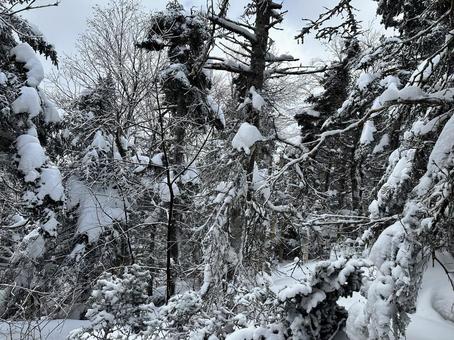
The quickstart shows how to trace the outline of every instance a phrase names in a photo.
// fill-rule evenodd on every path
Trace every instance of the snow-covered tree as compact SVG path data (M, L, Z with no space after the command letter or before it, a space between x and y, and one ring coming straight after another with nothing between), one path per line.
M453 40L451 32L452 15L449 4L442 1L405 3L401 2L392 3L381 1L378 7L378 13L383 14L384 25L398 28L400 35L399 39L389 39L376 49L377 57L372 56L373 52L365 53L361 61L362 67L375 62L384 70L374 76L381 87L370 111L384 112L386 125L396 126L390 130L394 135L389 137L392 150L388 162L388 168L378 186L375 199L369 206L370 217L374 220L389 218L389 222L371 233L371 228L367 232L370 236L366 238L372 246L369 257L377 267L377 274L371 283L367 295L368 301L364 309L363 333L370 339L388 339L391 330L398 334L403 333L408 322L407 313L413 312L428 254L435 256L435 250L450 248L446 241L450 232L446 227L452 220L450 201L452 194L452 183L451 178L453 145L448 136L452 133L452 72L451 68ZM425 19L416 24L412 19L415 15ZM396 16L402 15L402 20L395 21ZM383 134L376 145L382 144ZM390 67L397 67L389 74ZM393 58L386 54L390 50Z
M94 287L88 302L90 307L87 311L86 316L91 322L91 327L74 331L68 339L87 339L91 337L107 339L126 339L133 336L145 328L144 322L149 318L152 312L152 304L149 303L148 286L151 278L150 273L137 265L124 266L123 272L118 275L110 273L104 273L97 281Z
M286 211L286 207L273 205L278 201L272 199L268 179L272 171L272 143L263 143L267 138L272 141L274 112L271 108L271 98L267 98L267 81L274 75L286 75L296 71L281 64L296 60L290 55L273 55L270 31L283 21L282 5L274 1L250 1L246 6L244 15L248 23L240 23L225 16L226 12L221 9L219 13L210 12L207 17L224 32L221 36L225 41L219 44L227 57L213 57L213 61L207 65L209 69L228 72L233 75L233 79L235 106L230 109L232 118L228 131L226 147L236 149L236 154L225 153L221 156L226 162L223 179L214 185L212 189L214 195L209 203L215 203L217 213L206 225L210 227L205 241L208 246L205 250L205 280L204 291L213 288L215 292L223 280L233 281L238 278L240 273L254 276L254 272L270 269L268 261L272 258L272 251L276 224L275 217L270 217L269 211L280 212Z
M42 282L38 277L44 266L43 260L58 234L59 225L58 214L61 204L64 199L64 192L60 170L52 161L46 151L46 145L52 143L50 130L60 121L59 111L39 86L44 77L44 71L36 53L40 53L51 59L53 63L57 63L56 53L52 46L44 40L43 35L27 21L17 14L22 11L35 9L34 1L10 1L0 5L0 47L1 51L0 64L1 166L2 178L1 191L2 211L0 215L2 227L2 261L8 263L6 271L2 274L3 296L0 305L0 315L20 317L37 314L40 308L38 291Z
M96 7L74 55L66 59L48 98L40 86L45 73L35 53L39 52L57 63L55 51L19 13L42 7L32 0L11 0L0 3L0 317L10 319L88 318L86 326L72 333L70 339L334 339L343 332L351 339L391 339L404 337L411 313L422 303L431 305L440 317L453 321L452 299L445 298L425 272L430 259L447 277L441 285L454 285L447 259L454 252L453 185L454 159L453 2L444 0L377 0L377 12L385 28L390 28L383 37L372 39L360 24L352 0L338 0L306 24L296 39L303 43L308 34L335 52L303 67L290 55L279 55L272 31L285 21L284 5L270 0L247 0L241 17L233 19L229 0L207 3L207 10L185 10L178 0L168 1L165 10L144 14L137 0L114 0L105 7ZM59 111L49 98L55 99L65 112ZM355 300L353 308L342 307Z
M211 80L209 75L204 68L208 55L212 35L205 17L200 13L194 11L187 13L178 1L170 1L166 7L166 11L155 13L151 19L151 24L148 39L139 45L144 48L151 51L157 51L166 50L168 63L160 72L160 85L164 95L163 100L158 109L160 127L159 127L161 143L160 147L166 163L160 189L162 202L167 206L167 257L166 261L167 301L175 293L176 271L176 266L179 261L179 247L178 234L184 233L183 220L185 212L188 207L186 186L198 180L197 172L194 168L194 163L204 143L194 148L186 146L193 129L203 129L204 125L208 123L221 130L224 126L224 118L222 112L209 94ZM167 141L168 137L172 138L172 144ZM197 132L193 138L198 139ZM167 112L171 113L168 118Z
M402 334L408 321L407 313L413 312L422 274L429 254L449 247L446 242L447 230L434 234L434 229L441 229L451 218L448 200L451 195L449 173L452 144L445 139L450 128L452 97L452 75L450 71L452 43L449 22L451 15L448 4L436 1L411 5L406 2L391 3L380 0L377 12L383 15L385 25L398 28L399 37L383 38L379 46L372 47L358 54L349 64L351 75L357 77L357 81L349 87L346 98L333 117L324 124L322 131L315 135L314 146L299 158L304 164L307 157L319 151L336 137L340 137L355 131L360 131L353 142L359 145L356 155L361 156L360 171L369 177L361 185L363 191L369 193L362 197L363 202L371 202L368 209L369 219L359 216L345 224L355 226L356 232L365 231L364 235L356 240L358 245L370 245L368 258L376 265L376 274L372 276L367 291L368 300L362 312L350 316L352 336L374 339L388 339L391 333ZM331 124L337 118L349 118L336 127ZM383 154L389 155L387 170L382 166ZM415 24L414 16L427 19L422 23ZM349 2L340 0L339 6Z
M111 0L104 6L94 6L91 15L87 20L86 29L78 38L76 45L76 52L72 55L67 56L61 60L59 70L52 73L50 77L56 90L52 94L56 101L63 107L77 100L84 90L96 88L99 80L110 77L113 85L114 99L112 103L111 122L117 142L118 151L123 158L127 152L125 143L119 141L125 137L129 142L139 141L144 136L136 132L138 123L148 126L150 132L157 127L153 126L154 121L150 116L154 105L154 83L156 79L157 58L150 58L147 52L135 45L146 36L146 24L147 16L137 0Z

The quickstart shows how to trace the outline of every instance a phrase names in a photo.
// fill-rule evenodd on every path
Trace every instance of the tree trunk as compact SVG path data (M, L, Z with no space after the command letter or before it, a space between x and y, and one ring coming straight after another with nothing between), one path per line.
M167 301L175 294L176 280L176 269L175 267L178 262L179 250L178 237L177 239L179 225L182 216L177 206L183 206L184 202L179 198L174 195L172 184L173 178L168 170L167 178L170 195L167 237L167 252L166 267L167 293L166 295ZM184 118L187 114L187 108L184 93L178 93L178 104L173 116L177 120L174 134L175 144L173 154L173 162L175 170L175 175L184 169L185 154L184 153L185 129L183 124Z
M264 85L264 75L266 68L266 55L268 51L269 32L272 10L272 0L256 0L256 14L254 31L256 40L251 43L250 66L251 72L247 77L244 86L238 89L244 92L244 96L248 98L250 89L253 86L258 93L262 92ZM247 191L245 195L246 203L240 198L231 210L230 223L231 246L238 255L238 260L243 259L244 241L242 238L250 230L255 230L255 228L246 228L251 222L251 215L246 216L246 211L249 210L253 196L253 173L255 164L261 160L263 153L259 146L255 146L250 155L244 159L243 164L244 175L241 180L246 180L247 184ZM261 112L251 106L246 115L246 120L260 129L261 125ZM258 240L254 235L250 235L255 241L266 242L262 239ZM243 97L238 94L237 98Z

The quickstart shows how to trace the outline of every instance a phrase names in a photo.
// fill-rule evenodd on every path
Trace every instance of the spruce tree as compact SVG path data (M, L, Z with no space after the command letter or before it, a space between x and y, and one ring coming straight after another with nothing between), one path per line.
M9 262L6 272L2 276L2 283L6 286L0 309L0 315L11 317L23 317L40 315L39 291L45 278L39 276L44 267L43 259L47 256L59 232L59 213L64 197L61 172L53 162L45 149L51 143L49 131L60 121L60 116L55 106L46 96L39 86L44 77L44 70L35 52L50 58L53 63L58 64L55 50L31 24L18 15L13 5L20 6L25 10L33 9L33 1L9 1L9 4L0 4L0 15L2 22L0 26L0 85L2 93L0 97L0 130L1 170L4 180L1 185L3 210L0 214L1 222L8 228L2 228L2 249L8 249L7 257L2 260ZM16 32L19 42L15 37Z

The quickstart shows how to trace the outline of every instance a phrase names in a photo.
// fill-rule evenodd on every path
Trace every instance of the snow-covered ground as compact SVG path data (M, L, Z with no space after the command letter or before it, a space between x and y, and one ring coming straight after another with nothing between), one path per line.
M440 264L436 262L433 267L431 262L424 275L421 289L417 303L417 309L415 314L411 315L411 321L407 331L406 340L454 340L454 292L446 274ZM5 322L0 322L0 339L13 340L33 340L37 339L50 340L64 340L71 330L89 325L88 321L76 320L46 320L44 321L24 321L11 323ZM273 274L271 289L276 293L287 287L299 282L309 275L316 264L312 262L302 265L297 265L293 263L281 264ZM338 303L353 311L365 303L365 299L359 293L355 293L351 298L340 298ZM454 271L454 258L446 254L439 254L438 257L441 261L450 271ZM339 334L335 340L347 340L346 334Z
M73 329L83 327L88 325L89 321L83 320L60 320L55 320L26 321L8 322L0 322L0 339L11 340L64 340Z
M279 265L274 273L273 273L271 278L272 282L270 289L276 294L283 289L301 281L310 274L315 266L316 262L311 262L303 264L301 262L297 263L292 262L288 263Z
M430 265L423 278L422 286L417 303L417 309L415 314L411 316L411 321L407 333L407 340L454 340L454 292L447 276L440 264L436 262L434 266ZM452 256L445 254L439 254L438 257L446 267L453 271L454 269L454 260ZM449 316L450 321L443 318L440 312L445 313L445 316ZM454 279L454 275L450 276Z

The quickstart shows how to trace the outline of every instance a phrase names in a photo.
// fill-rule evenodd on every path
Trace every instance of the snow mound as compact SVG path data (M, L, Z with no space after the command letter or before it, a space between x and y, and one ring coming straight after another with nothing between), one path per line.
M4 321L0 322L0 338L9 340L32 339L61 340L66 338L73 329L89 326L90 322L86 320L69 320L57 319L55 320L39 320L17 321Z
M44 118L44 120L46 124L53 123L57 123L61 121L62 117L58 109L54 103L48 99L46 95L42 92L39 93L39 94L43 104Z
M360 140L360 144L367 145L373 142L374 138L373 134L377 131L375 127L374 122L371 120L367 120L364 125L361 135Z
M111 188L100 188L94 187L90 188L76 179L72 178L69 182L69 197L68 206L70 209L78 206L78 212L77 233L87 235L89 244L96 243L101 234L116 221L124 221L126 218L125 206L126 208L128 203L123 200L115 189Z
M283 336L281 336L272 330L264 327L257 327L251 326L246 328L240 329L226 336L225 340L249 340L262 339L277 340L281 340Z
M161 200L162 201L168 203L171 201L171 194L167 180L162 180L161 182L157 183L156 189L158 193ZM172 183L172 187L173 195L177 197L180 193L180 191L178 186L176 183Z
M37 195L39 202L42 202L45 197L48 196L55 202L62 201L64 198L64 190L62 182L62 177L60 172L58 168L54 166L42 169L40 181L38 182L39 188Z
M407 329L405 339L410 340L427 340L431 339L444 340L452 340L454 332L454 323L450 321L453 314L454 293L449 282L449 280L440 264L435 262L434 266L430 265L427 269L424 274L421 288L419 292L416 307L416 312L410 315L410 323ZM358 293L354 293L352 297L340 299L338 302L348 310L349 314L346 327L346 332L351 340L358 340L365 338L360 332L358 325L365 324L363 310L367 300ZM446 266L451 269L454 264L454 259L448 254L437 254L438 259Z
M36 180L40 175L36 170L41 168L44 163L45 163L46 159L45 153L39 141L36 137L26 134L19 136L16 141L17 153L20 158L19 161L18 168L25 176L25 182L32 182Z
M439 314L445 319L454 322L454 295L447 295L446 292L436 291L433 295L431 301L432 306L434 310Z
M234 137L232 141L232 146L239 151L243 149L246 154L250 154L250 148L258 141L262 141L265 139L260 132L255 126L245 122L241 124L241 125L238 131Z
M377 77L375 74L372 74L364 72L358 77L357 81L357 85L360 90L363 91L369 86L369 84L373 82Z
M28 113L30 118L37 116L41 111L41 102L40 98L36 89L32 87L25 86L21 88L19 97L11 104L12 109L15 114L24 113Z
M29 86L38 87L41 82L44 78L44 70L42 65L34 51L31 46L27 43L22 43L14 47L11 51L11 55L15 56L15 60L20 63L24 63L27 70L27 83Z
M252 100L251 100L253 108L258 111L261 111L263 107L266 103L262 96L257 92L254 86L252 86L249 91L252 97Z
M8 79L5 73L1 72L0 73L0 85L5 85L8 80Z

